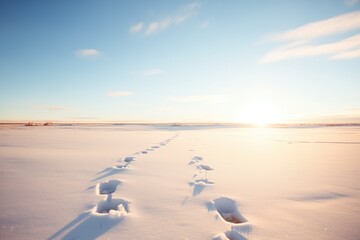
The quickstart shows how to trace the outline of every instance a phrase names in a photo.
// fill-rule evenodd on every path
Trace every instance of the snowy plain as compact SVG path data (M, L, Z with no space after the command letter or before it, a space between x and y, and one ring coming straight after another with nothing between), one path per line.
M100 126L0 127L0 239L189 239L193 240L210 239L215 240L228 239L232 240L255 239L273 240L284 239L298 240L315 239L319 240L360 239L360 127L254 128L178 126L174 127L150 126L105 125Z

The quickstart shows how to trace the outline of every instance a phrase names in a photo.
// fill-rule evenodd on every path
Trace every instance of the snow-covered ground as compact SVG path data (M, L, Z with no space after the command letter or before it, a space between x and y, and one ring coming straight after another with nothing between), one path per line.
M319 240L360 239L360 127L283 128L177 127L125 126L102 126L5 127L0 129L0 239L196 239L255 239L274 240L285 239L298 240L315 239Z

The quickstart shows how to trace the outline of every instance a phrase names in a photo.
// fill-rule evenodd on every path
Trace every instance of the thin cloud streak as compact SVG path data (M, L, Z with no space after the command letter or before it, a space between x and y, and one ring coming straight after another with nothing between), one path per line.
M286 32L280 33L272 37L272 40L278 41L299 40L310 40L320 38L325 36L334 35L346 32L351 30L355 30L360 28L360 11L353 12L337 16L327 19L310 23Z
M144 24L141 22L139 23L134 25L130 27L130 32L133 33L139 32L144 28Z
M111 91L107 93L107 96L112 97L121 97L128 96L133 94L133 92L127 91Z
M79 57L95 57L100 55L100 52L98 50L94 49L80 49L75 52L75 55Z
M334 60L340 60L349 59L360 58L360 49L354 49L356 50L352 50L339 53L334 55L329 58L329 59Z
M353 53L349 53L342 55L343 51L351 49L360 48L360 34L351 37L337 42L327 44L315 45L303 45L295 47L290 47L286 46L277 50L272 51L264 56L260 61L260 63L267 63L296 58L303 57L315 56L335 54L329 59L343 59L350 56L354 58L359 56L358 52ZM355 51L359 51L358 49Z
M359 53L360 43L360 34L354 35L345 39L340 40L336 42L319 44L312 44L311 42L316 39L332 35L340 34L352 30L360 29L360 11L353 12L337 16L324 20L313 22L283 33L273 36L271 40L282 41L289 41L291 42L277 49L271 51L264 56L259 61L260 64L282 61L287 59L291 59L305 57L309 57L326 55L330 55L328 59L333 60L351 59L360 57Z
M147 24L143 24L143 22L141 22L131 26L129 30L132 33L142 33L146 36L162 31L171 27L182 23L196 13L201 6L201 4L199 3L192 3L187 5L182 8L182 13L177 15L168 17L162 20L154 21L151 22Z
M360 1L358 0L346 0L345 3L347 6L352 6L358 3Z
M162 21L152 22L147 26L145 33L145 35L149 35L159 31L164 30L174 24L173 19L171 18L163 20Z

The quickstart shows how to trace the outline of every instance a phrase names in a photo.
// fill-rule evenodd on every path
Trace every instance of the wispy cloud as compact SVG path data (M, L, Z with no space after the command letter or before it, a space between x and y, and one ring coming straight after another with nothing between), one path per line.
M359 0L345 0L345 4L349 6L352 6L359 2Z
M219 94L217 95L201 95L183 96L178 96L170 97L170 100L175 102L186 103L200 102L215 103L219 103L226 102L229 100L229 96L224 94Z
M149 69L140 74L143 76L146 77L155 76L163 74L163 70L159 69Z
M94 49L81 49L76 51L75 50L75 55L79 57L83 57L90 58L96 57L100 55L100 52L98 50Z
M334 17L328 19L310 23L286 32L276 34L270 39L273 41L291 41L283 46L268 53L260 59L260 63L267 63L285 60L295 58L315 56L326 55L331 55L328 59L347 59L359 57L358 50L360 47L360 34L355 35L332 43L312 44L311 41L332 35L336 35L353 30L360 29L360 11L357 11L345 14Z
M339 53L334 55L329 58L329 59L334 60L351 59L356 58L360 58L360 49L355 49L357 50L352 50Z
M272 38L272 40L280 41L295 40L295 41L302 40L310 40L320 38L325 36L334 35L356 29L360 29L360 11L353 12L337 16L327 19L310 23L286 32L275 34Z
M107 96L112 97L121 97L128 96L133 94L133 92L127 91L111 91L107 93Z
M360 56L359 49L343 52L346 50L357 48L360 48L360 34L354 36L337 42L331 43L326 44L314 45L307 44L295 47L290 47L286 46L276 50L270 52L263 57L260 61L260 63L267 63L279 61L287 59L315 56L325 55L329 55L334 54L329 59L344 59L355 58Z
M144 24L141 22L139 23L134 25L130 27L130 32L133 33L139 32L144 28Z
M129 30L132 33L142 32L145 35L150 35L164 30L171 27L182 23L196 13L201 6L201 4L195 2L184 6L180 9L180 13L172 16L170 16L161 20L153 21L144 25L143 22L141 22L131 26Z

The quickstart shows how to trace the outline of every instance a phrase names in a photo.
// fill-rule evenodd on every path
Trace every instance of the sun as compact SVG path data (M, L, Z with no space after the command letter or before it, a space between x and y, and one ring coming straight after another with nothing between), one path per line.
M263 100L259 100L247 104L243 109L243 110L238 118L238 121L243 123L256 125L257 126L264 126L270 124L279 123L281 120L281 115L277 107L269 101Z

